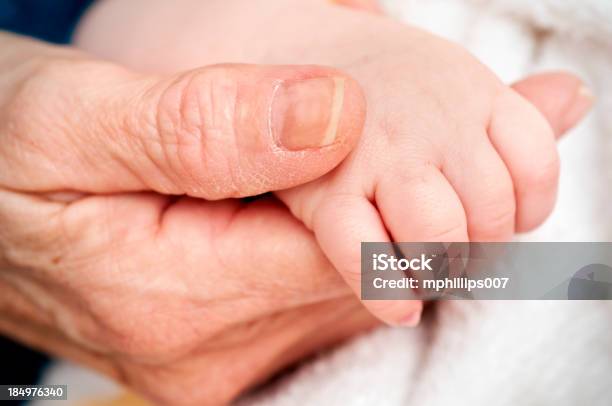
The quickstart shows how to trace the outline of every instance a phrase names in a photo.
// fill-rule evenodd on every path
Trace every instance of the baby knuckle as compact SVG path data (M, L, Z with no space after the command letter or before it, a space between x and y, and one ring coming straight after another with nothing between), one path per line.
M513 229L515 221L515 206L506 204L493 209L485 209L476 214L474 218L470 222L470 234L477 234L480 239L493 239L499 236L506 236Z
M463 221L455 221L448 223L441 223L433 224L425 228L423 234L425 242L429 241L436 242L453 242L457 240L466 233L466 223Z
M539 160L528 170L526 175L527 179L526 183L529 189L534 188L538 190L547 190L556 188L560 173L560 160L557 151L554 150L546 156Z
M514 192L512 184L510 180L505 181L495 178L493 182L489 182L487 188L488 192L485 196L481 196L469 211L468 218L470 229L474 229L483 232L489 231L493 233L501 228L508 228L509 225L514 223L516 208L516 204Z

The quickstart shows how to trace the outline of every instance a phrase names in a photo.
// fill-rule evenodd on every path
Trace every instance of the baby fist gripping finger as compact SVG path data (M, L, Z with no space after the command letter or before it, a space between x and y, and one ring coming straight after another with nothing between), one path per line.
M360 242L365 241L428 241L509 240L514 229L514 216L517 205L523 210L531 204L547 205L551 203L549 191L528 190L526 195L515 195L512 191L523 191L520 184L535 174L526 172L517 180L514 176L515 167L533 162L533 158L513 154L513 149L542 145L540 157L556 154L547 125L536 111L551 101L547 98L534 101L535 108L519 98L514 106L515 122L525 125L533 121L542 131L526 130L517 134L510 124L501 125L502 130L515 136L534 138L529 142L519 139L520 147L513 144L498 145L491 126L487 134L487 121L499 123L501 113L492 108L492 118L485 117L479 126L474 126L474 121L443 127L431 127L418 122L398 120L403 128L386 133L370 121L366 126L365 137L359 146L341 166L324 179L280 194L290 208L312 228L326 254L356 293L360 293ZM418 301L367 301L363 304L383 321L393 325L414 325L423 305ZM453 118L438 117L431 120L447 122ZM504 101L494 98L491 102L493 106ZM354 184L375 186L361 189ZM553 126L555 117L547 115ZM395 137L397 145L388 142ZM413 127L422 130L415 133ZM527 206L523 196L527 196Z

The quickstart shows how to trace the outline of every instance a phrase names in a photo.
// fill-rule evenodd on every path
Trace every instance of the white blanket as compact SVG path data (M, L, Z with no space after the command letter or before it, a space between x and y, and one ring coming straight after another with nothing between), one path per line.
M414 330L382 329L361 337L305 366L273 387L242 402L246 405L270 406L283 405L455 405L612 405L612 302L466 302L441 302L428 313L422 325ZM599 99L595 112L561 143L562 171L559 203L550 220L539 230L525 237L531 240L612 241L612 143L612 0L385 0L388 10L403 21L423 27L464 45L508 82L535 71L567 68L582 75ZM49 373L48 382L67 383L82 381L77 386L90 395L94 388L107 393L112 390L98 379L64 364Z

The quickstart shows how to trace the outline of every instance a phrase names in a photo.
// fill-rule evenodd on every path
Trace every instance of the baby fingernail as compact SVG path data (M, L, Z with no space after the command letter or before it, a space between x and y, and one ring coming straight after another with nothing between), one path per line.
M584 85L581 85L577 92L575 98L574 96L573 102L568 109L565 116L565 122L570 124L570 125L576 122L590 110L594 102L594 96L590 89Z
M345 79L341 78L325 77L283 83L276 91L272 104L271 121L273 134L277 142L283 148L294 151L331 145L336 141L339 123L344 103Z
M410 313L403 318L399 320L399 325L407 327L415 327L419 324L421 317L422 310L417 310Z

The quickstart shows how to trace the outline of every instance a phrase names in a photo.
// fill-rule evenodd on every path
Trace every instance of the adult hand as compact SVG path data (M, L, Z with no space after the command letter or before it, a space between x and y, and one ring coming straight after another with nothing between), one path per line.
M359 308L306 231L278 204L265 198L247 206L236 199L215 203L178 194L214 199L252 195L309 181L336 166L357 140L364 117L364 100L355 82L336 70L314 67L214 66L171 76L144 76L76 53L3 33L0 37L0 275L0 330L33 345L95 366L156 400L170 404L221 403L290 361L373 324L373 320Z

